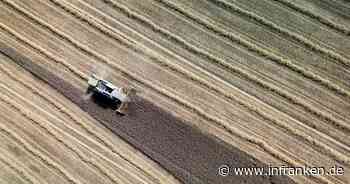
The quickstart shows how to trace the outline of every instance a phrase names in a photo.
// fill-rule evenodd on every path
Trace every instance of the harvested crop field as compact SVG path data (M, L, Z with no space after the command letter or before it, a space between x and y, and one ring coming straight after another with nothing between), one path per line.
M350 182L350 4L347 0L239 0L84 0L35 0L31 1L11 0L0 0L0 110L0 150L0 183L193 183L323 183L346 184ZM90 100L83 99L89 76L97 65L108 69L108 80L119 86L133 86L138 92L137 99L130 109L130 114L122 117ZM321 167L327 170L333 167L341 168L343 172L339 174L306 174L287 176L241 176L231 173L227 176L218 176L219 165L234 167Z

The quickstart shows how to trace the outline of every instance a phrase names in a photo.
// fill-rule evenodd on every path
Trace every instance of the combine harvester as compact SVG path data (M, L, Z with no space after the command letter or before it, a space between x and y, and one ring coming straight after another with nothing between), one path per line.
M95 74L93 74L89 77L88 82L88 87L86 92L89 97L93 95L97 95L102 97L111 103L118 106L115 110L119 114L123 115L127 114L127 110L128 106L131 101L131 95L135 93L135 90L131 88L126 88L114 86L113 84L103 79Z

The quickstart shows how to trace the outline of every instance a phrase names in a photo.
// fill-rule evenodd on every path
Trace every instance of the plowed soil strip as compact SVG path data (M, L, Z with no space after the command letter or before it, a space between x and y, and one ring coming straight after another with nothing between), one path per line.
M274 177L262 176L240 176L232 175L225 177L219 176L217 171L220 166L225 164L237 167L265 167L267 166L236 148L201 133L177 119L173 116L144 99L137 99L130 107L130 111L128 115L123 117L115 114L113 110L99 106L91 100L83 100L83 92L77 89L69 83L46 70L2 43L0 43L0 52L6 55L18 64L38 78L44 81L61 93L103 124L112 131L127 141L164 167L184 183L288 183L294 183L290 178L283 176Z

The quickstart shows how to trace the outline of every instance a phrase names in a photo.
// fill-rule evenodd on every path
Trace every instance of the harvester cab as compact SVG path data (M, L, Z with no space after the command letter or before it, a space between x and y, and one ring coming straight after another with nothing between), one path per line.
M124 115L127 113L127 108L130 102L130 96L134 90L126 88L114 86L113 84L105 80L94 74L93 74L89 77L88 81L88 85L87 94L97 94L108 100L113 103L118 105L117 109L115 109L116 112L121 114Z

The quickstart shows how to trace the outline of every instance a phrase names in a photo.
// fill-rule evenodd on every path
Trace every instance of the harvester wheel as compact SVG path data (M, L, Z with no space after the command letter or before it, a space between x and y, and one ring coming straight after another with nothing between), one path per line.
M93 87L91 86L89 86L86 91L86 94L89 94L93 92Z

